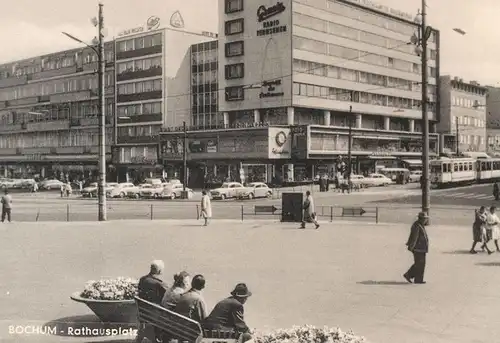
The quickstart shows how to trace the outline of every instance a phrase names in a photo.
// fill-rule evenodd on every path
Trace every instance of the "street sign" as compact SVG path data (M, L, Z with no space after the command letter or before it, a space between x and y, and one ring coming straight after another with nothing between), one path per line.
M342 208L342 216L346 216L350 217L361 216L367 212L362 208L360 207L352 207L350 208Z

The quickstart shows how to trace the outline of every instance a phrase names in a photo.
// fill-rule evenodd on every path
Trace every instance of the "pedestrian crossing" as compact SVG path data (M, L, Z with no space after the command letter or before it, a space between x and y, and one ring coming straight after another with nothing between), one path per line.
M454 198L467 199L488 200L494 200L493 196L489 194L479 193L458 192L453 192L449 193L445 193L439 194L439 197Z

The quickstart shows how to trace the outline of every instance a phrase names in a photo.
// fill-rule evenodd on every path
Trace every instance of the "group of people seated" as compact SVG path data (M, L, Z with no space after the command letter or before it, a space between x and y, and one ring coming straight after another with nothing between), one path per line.
M202 293L206 282L204 276L200 274L196 275L192 278L185 270L174 276L174 284L170 287L163 280L164 263L160 260L156 260L151 263L150 272L141 278L138 285L138 297L145 300L156 304L200 323L204 330L216 330L231 332L241 336L241 341L245 342L251 340L251 333L244 320L244 310L243 305L252 294L245 283L238 283L229 297L217 303L213 310L207 315L206 305ZM168 343L169 339L176 339L156 330L152 330L140 322L136 342L141 343L145 337L153 335L156 342Z

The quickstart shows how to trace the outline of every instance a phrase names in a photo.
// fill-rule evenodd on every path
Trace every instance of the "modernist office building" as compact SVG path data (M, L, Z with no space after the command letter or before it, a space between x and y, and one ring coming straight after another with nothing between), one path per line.
M360 6L359 1L335 0L263 0L259 1L237 0L220 0L219 6L221 10L219 30L221 38L219 45L219 109L223 114L224 124L230 126L264 122L270 125L308 125L307 160L293 160L285 154L275 159L246 161L242 153L241 169L250 164L273 164L273 168L265 168L269 174L282 170L286 179L300 179L311 173L311 165L323 164L329 173L334 159L347 153L347 128L350 121L353 127L353 153L358 171L373 171L375 164L394 165L396 159L419 159L421 154L421 61L408 41L418 28L410 15L369 3ZM431 129L435 133L435 124L439 116L437 87L439 80L439 31L432 31L429 44L429 116L432 122ZM437 134L431 134L431 153L438 153Z
M442 139L441 146L444 153L486 152L486 132L487 114L486 104L487 88L474 81L466 82L458 77L440 76L440 121L437 127Z
M0 175L5 176L28 176L38 175L42 177L72 175L76 177L92 174L97 170L98 150L98 103L97 54L91 48L83 48L54 53L0 65ZM114 43L105 43L106 69L106 115L108 147L112 145L114 114Z
M486 145L487 143L486 149L487 153L492 156L500 156L500 88L491 86L487 86L486 103L486 136L487 134Z

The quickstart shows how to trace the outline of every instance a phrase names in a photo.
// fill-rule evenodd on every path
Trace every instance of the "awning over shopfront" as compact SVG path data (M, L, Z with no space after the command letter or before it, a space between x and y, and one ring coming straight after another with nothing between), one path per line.
M411 166L420 166L422 165L422 161L420 160L403 160L404 163L406 163Z

